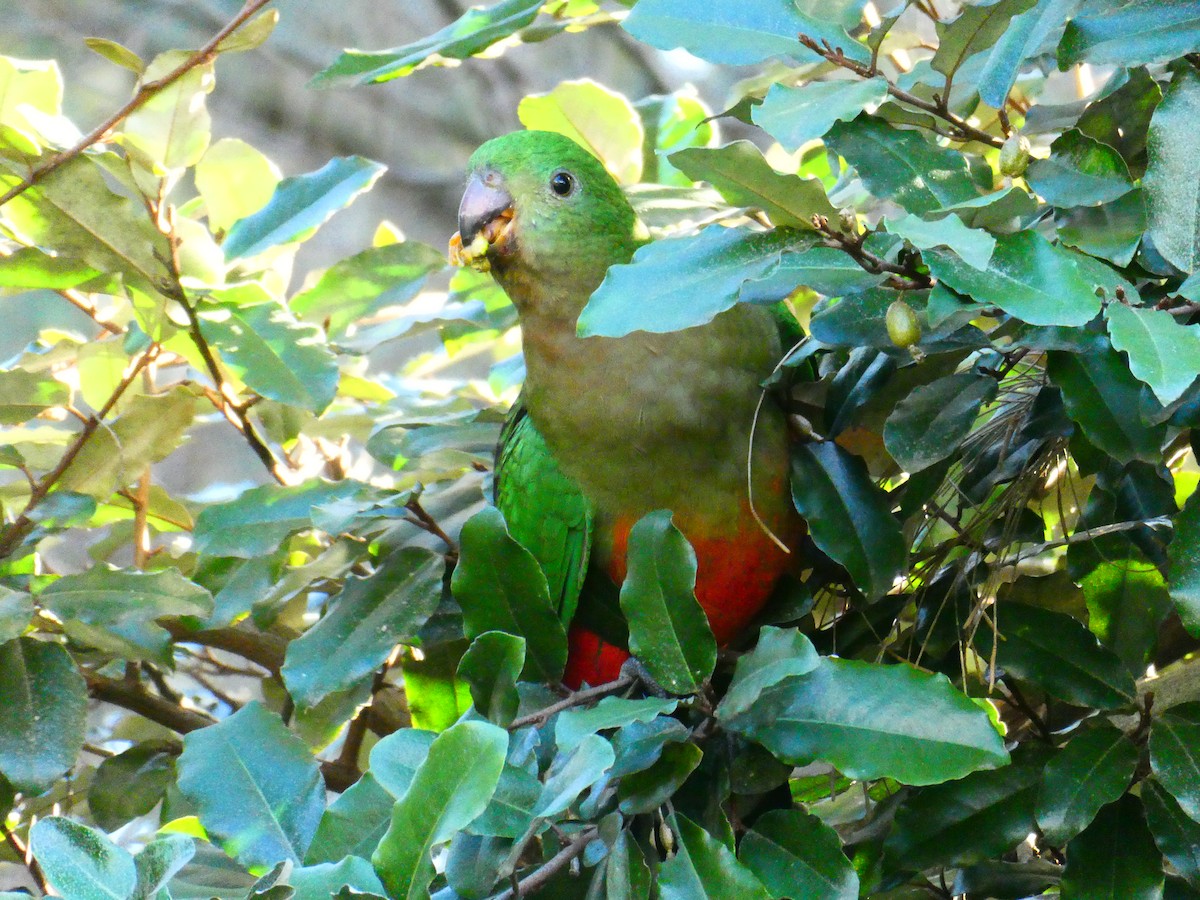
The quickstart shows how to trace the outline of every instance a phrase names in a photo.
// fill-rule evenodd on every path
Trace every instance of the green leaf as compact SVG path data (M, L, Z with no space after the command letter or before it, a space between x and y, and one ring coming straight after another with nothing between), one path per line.
M1167 576L1171 599L1186 629L1193 635L1200 635L1200 492L1193 492L1175 518L1173 537L1168 547L1168 565Z
M505 837L515 839L527 834L533 820L533 812L540 799L543 786L536 776L516 766L506 764L503 769L496 790L483 813L466 828L471 833L477 835Z
M485 722L461 722L441 733L430 747L428 756L417 770L408 789L395 805L390 826L372 857L372 861L390 896L407 900L426 900L429 896L428 886L435 873L430 856L433 846L444 842L467 825L483 811L495 790L503 768L508 745L508 735L504 730Z
M451 580L452 592L463 608L464 624L467 637L473 639L488 631L500 631L525 638L526 643L524 678L557 682L561 677L566 658L566 633L550 599L545 577L533 556L509 535L500 512L492 507L486 507L464 524L460 539L460 558Z
M222 359L252 390L269 399L296 406L319 414L331 403L336 393L339 375L336 357L325 343L324 336L317 326L297 321L289 311L273 302L243 306L228 304L205 307L200 314L204 336L216 347Z
M150 573L97 566L77 575L69 575L58 579L41 592L38 600L64 622L64 630L75 640L127 659L155 659L166 664L171 664L171 640L167 631L155 624L155 620L168 616L206 616L212 611L212 596L207 590L187 580L175 568Z
M865 46L849 37L841 25L804 14L794 4L785 0L742 0L738 3L697 5L689 0L641 0L622 23L622 27L640 41L663 50L681 47L709 62L727 65L752 65L777 56L786 56L809 63L818 58L798 42L797 35L804 32L819 42L823 39L842 49L849 59L865 64L871 59Z
M1026 171L1025 176L1031 187L1051 205L1061 207L1097 205L1117 199L1133 189L1133 183L1126 163L1115 149L1088 136L1077 129L1070 129L1057 138L1051 146L1051 157L1034 160Z
M545 778L541 793L533 811L534 816L540 818L550 818L565 812L575 801L581 793L600 780L615 762L615 753L610 742L595 733L584 738L569 752L557 756Z
M216 49L218 53L244 52L258 48L269 38L279 21L279 10L265 10L241 25L219 42Z
M963 154L939 147L919 132L895 128L878 118L863 113L853 120L834 124L825 137L826 145L849 162L867 187L876 197L893 200L912 213L921 214L979 198L979 190L970 175Z
M1091 0L1081 13L1069 21L1058 49L1058 66L1064 71L1071 66L1086 61L1097 65L1110 64L1127 67L1172 59L1200 48L1200 12L1190 0L1158 0L1152 3L1107 3Z
M1035 5L1036 0L1000 0L986 5L972 5L964 6L960 15L951 21L937 21L938 46L929 64L934 70L947 76L947 85L967 58L992 46L1007 30L1013 17L1024 12Z
M1003 108L1007 98L1026 60L1038 54L1048 36L1071 16L1082 0L1043 0L1031 8L1012 18L1004 32L986 54L978 76L979 93L982 100L995 109Z
M803 230L813 230L812 217L817 214L831 219L836 213L820 180L781 173L772 168L758 148L748 141L738 141L726 146L714 148L688 148L670 155L669 161L693 181L708 181L731 205L762 209L776 226L791 226Z
M1200 883L1200 824L1185 813L1174 798L1152 778L1141 781L1141 795L1149 825L1156 844L1175 869L1194 886Z
M799 809L771 810L755 821L753 828L743 837L739 849L739 859L751 869L775 899L800 897L810 900L856 900L859 895L859 878L843 851L839 835L816 816Z
M925 250L935 247L947 247L959 256L966 263L976 269L986 269L996 246L995 238L984 231L967 227L957 216L947 216L939 220L930 221L911 214L898 218L885 218L884 223L888 232L898 235L919 249Z
M434 732L406 727L383 738L372 749L370 755L370 772L379 784L395 798L399 799L407 792L418 769L428 756L429 750L437 736Z
M1141 188L1137 188L1111 203L1093 207L1077 207L1061 212L1058 217L1058 235L1061 242L1091 255L1106 259L1120 266L1128 265L1137 250L1148 223L1145 195Z
M792 494L797 510L806 519L814 541L821 550L847 569L859 589L872 601L891 590L905 563L906 549L899 523L891 513L887 498L873 483L863 461L831 442L798 445L792 449Z
M1075 705L1109 709L1119 708L1136 702L1136 689L1132 676L1116 654L1099 644L1095 636L1078 620L1064 613L1019 603L1008 602L999 607L997 622L1001 636L995 650L998 666L1017 677L1035 684L1062 700ZM981 628L976 637L985 658L991 653L991 632Z
M672 523L670 511L660 510L646 515L632 527L628 540L627 562L628 572L620 590L620 606L629 624L629 649L643 664L654 679L670 693L694 693L711 674L716 660L716 644L703 610L695 597L696 567L695 553L685 537Z
M51 60L26 60L0 56L0 123L25 133L27 137L38 134L39 113L51 116L61 116L63 89L61 74L58 64Z
M0 644L21 636L27 629L34 615L35 610L31 594L0 587Z
M1151 426L1143 423L1137 413L1142 387L1116 351L1103 341L1084 353L1052 351L1048 354L1047 370L1053 383L1061 389L1067 412L1094 445L1122 463L1134 461L1157 462L1160 458L1160 449L1165 438L1165 425Z
M357 156L335 158L317 171L284 179L276 187L269 202L259 210L239 220L230 228L222 247L227 259L251 257L277 245L305 240L337 211L347 206L360 194L369 189L386 168L382 164Z
M308 865L337 861L349 856L370 857L389 825L395 797L380 786L371 773L367 773L333 801L323 814L304 861Z
M351 481L331 482L315 479L304 484L291 486L266 485L245 491L235 500L205 508L196 519L194 550L198 553L213 556L232 556L248 559L265 555L277 549L291 533L313 528L312 509L352 496L361 486Z
M660 758L667 744L685 742L690 738L690 731L676 719L661 716L646 722L634 722L621 728L611 739L616 755L616 761L610 773L610 778L619 778L649 768Z
M182 442L195 417L196 409L196 393L185 386L177 385L163 393L133 397L113 425L113 431L120 445L120 458L125 477L130 480L143 472L146 466L161 461L171 454Z
M612 266L578 318L577 332L582 336L620 337L635 331L666 332L680 330L711 321L719 313L734 306L744 282L767 275L779 262L781 252L796 239L783 230L755 232L711 224L697 235L656 241L636 251L631 263Z
M623 830L618 837L611 849L604 869L605 887L605 900L649 900L651 893L651 874L640 847L628 830Z
M1186 273L1200 270L1200 192L1192 188L1200 182L1200 156L1194 152L1195 125L1200 115L1200 74L1189 66L1179 71L1154 113L1150 126L1147 145L1149 159L1144 180L1149 216L1149 235L1160 254L1169 262ZM1192 7L1195 27L1200 31L1200 17L1192 4L1178 3Z
M328 862L294 870L288 880L295 889L293 900L328 900L336 892L347 887L356 891L383 894L385 889L369 862L364 858L349 856L335 863Z
M184 736L184 750L178 761L178 788L195 807L202 825L227 853L244 866L270 866L285 860L300 862L312 839L325 806L325 790L317 762L302 741L288 730L276 715L253 700L227 719Z
M1036 809L1037 822L1049 841L1056 846L1062 846L1089 825L1103 806L1120 798L1129 785L1138 761L1139 750L1121 731L1101 720L1095 726L1073 738L1046 766Z
M517 112L520 122L528 129L556 132L566 135L600 159L619 183L634 184L641 180L644 155L643 146L645 135L640 116L626 97L589 79L561 82L550 92L526 96L519 103Z
M806 674L818 666L819 657L810 640L796 629L786 629L764 626L760 631L758 641L753 650L738 658L733 679L716 711L717 718L730 719L750 711L763 690L790 676Z
M623 777L619 783L617 793L620 811L627 816L653 812L672 798L702 762L704 752L694 743L681 742L664 745L658 758L652 765Z
M991 402L996 396L998 384L995 378L977 373L969 372L950 375L916 388L897 405L884 427L883 436L889 453L909 473L919 472L955 453L974 425L983 404Z
M1161 900L1164 877L1161 856L1153 842L1140 801L1135 796L1127 794L1118 801L1103 808L1090 826L1067 847L1067 864L1062 877L1062 897L1091 900Z
M408 75L427 64L437 65L447 60L462 60L480 52L533 22L545 0L502 0L492 6L473 6L454 22L426 38L391 50L374 52L344 51L333 64L320 72L310 82L311 86L322 88L381 82Z
M211 120L206 104L206 95L212 91L215 84L212 61L191 68L184 74L150 95L148 99L126 119L120 133L120 141L132 151L132 158L147 165L155 174L184 169L197 163L208 147L211 136ZM150 63L141 75L140 86L157 81L172 72L191 56L190 52L175 50L161 54Z
M167 239L155 229L143 208L111 190L106 179L107 171L93 155L82 155L74 158L42 178L37 184L5 204L4 215L32 243L66 257L75 258L104 273L127 273L143 283L155 284L169 275L164 260L171 258ZM0 177L0 189L7 190L20 181L23 176L4 172Z
M1150 731L1149 746L1151 769L1161 785L1174 796L1183 810L1193 819L1200 822L1200 731L1200 702L1193 701L1174 706L1153 720Z
M839 80L824 82L808 82L798 89L773 83L761 104L753 108L751 115L753 122L773 137L788 151L794 153L810 141L823 137L836 122L853 119L868 106L877 106L886 99L888 85L883 77L859 80Z
M1011 187L958 202L946 207L925 214L926 218L936 219L951 214L955 215L971 228L985 228L1010 229L1024 217L1033 213L1038 205L1037 199L1021 188Z
M106 830L114 831L133 819L146 814L160 802L168 789L175 781L175 756L170 747L155 742L135 745L115 756L105 759L98 767L88 791L88 806L97 824Z
M1086 324L1100 312L1101 304L1089 279L1077 264L1071 252L1056 248L1034 231L1026 230L997 237L995 250L986 269L977 269L947 251L931 250L923 254L932 274L959 293L970 296L980 302L993 304L1029 324L1075 326Z
M868 273L842 250L821 246L799 251L788 250L782 253L779 264L766 275L744 282L738 296L739 302L774 303L792 293L797 287L802 286L828 297L843 297L839 304L853 300L849 295L863 296L886 278L885 273ZM826 316L830 313L828 309L820 315Z
M1172 607L1165 580L1159 568L1131 548L1129 558L1104 560L1078 582L1084 593L1088 611L1088 627L1102 642L1119 656L1132 673L1144 673L1156 645L1159 626Z
M0 712L0 772L15 789L31 796L40 794L56 782L75 762L84 742L87 707L87 692L83 677L62 645L20 637L0 645Z
M43 374L30 372L20 368L0 372L0 424L9 425L27 421L44 412L47 408L62 405L68 402L69 397L66 385Z
M20 247L13 252L0 258L0 287L25 289L29 290L43 288L54 290L65 290L81 284L99 276L100 272L76 259L49 255L34 247ZM28 375L24 370L10 370ZM48 381L43 374L40 379Z
M1131 307L1121 302L1111 302L1106 309L1108 328L1114 349L1128 354L1130 370L1137 378L1150 386L1161 404L1168 406L1183 395L1200 373L1200 326L1180 324L1168 311L1144 307Z
M215 233L227 231L236 221L260 210L269 202L282 176L277 166L258 150L243 141L233 138L224 138L211 145L194 168L194 176L197 190L204 202L209 228Z
M153 840L144 846L135 859L137 875L137 885L133 896L135 900L150 900L157 897L171 879L193 858L196 849L194 839L184 834L167 834Z
M523 638L498 631L489 631L478 635L469 646L458 667L458 677L468 682L475 709L487 719L503 728L516 716L520 701L516 683L525 662L525 642Z
M443 255L427 245L409 241L372 248L338 262L325 271L315 285L293 296L288 305L300 319L318 324L328 322L326 327L330 335L342 336L351 325L387 306L402 303L414 297L423 285L427 276L443 268L446 264Z
M658 887L660 900L728 900L735 897L745 900L768 900L770 895L750 869L738 861L731 850L700 827L681 815L676 815L673 823L679 839L678 849L675 855L660 865Z
M884 845L885 856L898 868L910 870L942 865L964 866L1006 853L1025 839L1033 829L1035 799L1040 771L1037 765L1015 763L999 769L972 773L961 779L926 788L907 800L897 811L895 824Z
M30 831L30 849L56 894L67 900L127 900L132 897L137 883L137 875L133 857L102 833L74 821L58 816L49 816L38 821Z
M906 665L882 665L824 657L817 667L807 674L789 677L765 689L749 711L726 721L727 728L759 742L784 762L802 766L817 758L830 763L850 778L863 779L890 777L912 785L932 784L956 778L982 768L994 768L1008 763L1008 754L987 710L954 688L944 675L923 673Z
M419 547L404 547L385 558L374 573L367 577L351 577L334 600L333 608L310 629L289 644L281 673L289 693L300 707L312 707L333 692L343 690L378 670L398 643L410 643L440 603L445 562L440 555Z
M555 722L555 741L561 752L570 751L585 738L602 730L621 728L634 722L649 723L661 715L670 715L677 708L677 701L652 697L629 699L618 697L606 697L593 707L568 709L559 714Z

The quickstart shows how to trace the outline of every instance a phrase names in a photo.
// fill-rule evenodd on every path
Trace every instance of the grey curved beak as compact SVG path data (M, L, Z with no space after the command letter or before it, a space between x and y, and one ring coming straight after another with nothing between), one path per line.
M471 175L460 203L458 218L459 234L464 245L468 245L487 223L512 207L513 199L503 188L490 185L477 173Z

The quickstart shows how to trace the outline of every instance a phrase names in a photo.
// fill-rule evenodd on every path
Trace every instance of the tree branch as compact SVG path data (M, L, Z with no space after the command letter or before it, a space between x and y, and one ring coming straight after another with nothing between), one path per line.
M887 83L889 96L936 116L951 125L952 133L946 136L959 141L977 141L999 149L1004 144L1003 139L980 129L950 111L944 98L935 101L928 101L898 87L875 68L862 65L846 57L841 48L832 47L827 41L818 42L807 34L802 33L797 36L800 43L829 62L865 78L882 77Z
M824 237L823 246L843 250L863 269L874 274L888 274L887 285L898 290L916 290L930 287L934 283L928 274L920 271L916 266L915 262L904 265L889 262L865 249L864 244L870 232L853 235L847 235L832 227L827 218L823 216L814 216L812 220L815 228Z
M636 683L637 677L630 675L623 675L613 681L584 690L574 692L562 700L534 713L514 719L508 726L509 730L513 730L531 725L541 726L553 715L565 709L583 705L610 695L619 693Z
M284 638L241 624L221 628L194 630L188 628L179 619L165 618L157 622L168 631L174 641L209 647L232 653L259 665L273 674L278 673L283 663L288 643Z
M241 11L203 46L170 72L155 81L143 83L128 102L70 148L54 155L39 165L33 167L26 178L0 196L0 207L27 190L95 144L103 140L111 130L144 105L154 96L198 66L213 59L220 43L244 24L272 0L247 0Z
M599 829L594 825L580 831L553 857L529 875L519 881L516 886L501 896L498 900L511 900L532 895L546 886L550 879L584 851L591 842L599 837Z

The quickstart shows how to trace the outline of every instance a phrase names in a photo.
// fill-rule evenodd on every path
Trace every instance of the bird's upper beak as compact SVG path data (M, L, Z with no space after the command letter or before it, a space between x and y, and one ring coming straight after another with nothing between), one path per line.
M495 175L474 173L470 178L460 203L458 219L459 231L450 240L451 263L485 269L489 268L488 254L511 250L511 225L514 212L512 198Z

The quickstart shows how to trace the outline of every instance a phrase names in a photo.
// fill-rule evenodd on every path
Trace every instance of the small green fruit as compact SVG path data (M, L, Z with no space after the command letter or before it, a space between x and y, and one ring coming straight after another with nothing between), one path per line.
M1022 175L1030 162L1030 143L1028 139L1018 133L1013 133L1005 141L1000 150L999 157L999 166L1001 173L1007 176L1014 177Z
M921 334L920 322L916 313L909 304L902 299L898 299L889 306L886 313L886 325L889 337L896 346L906 348L915 344L920 340Z

